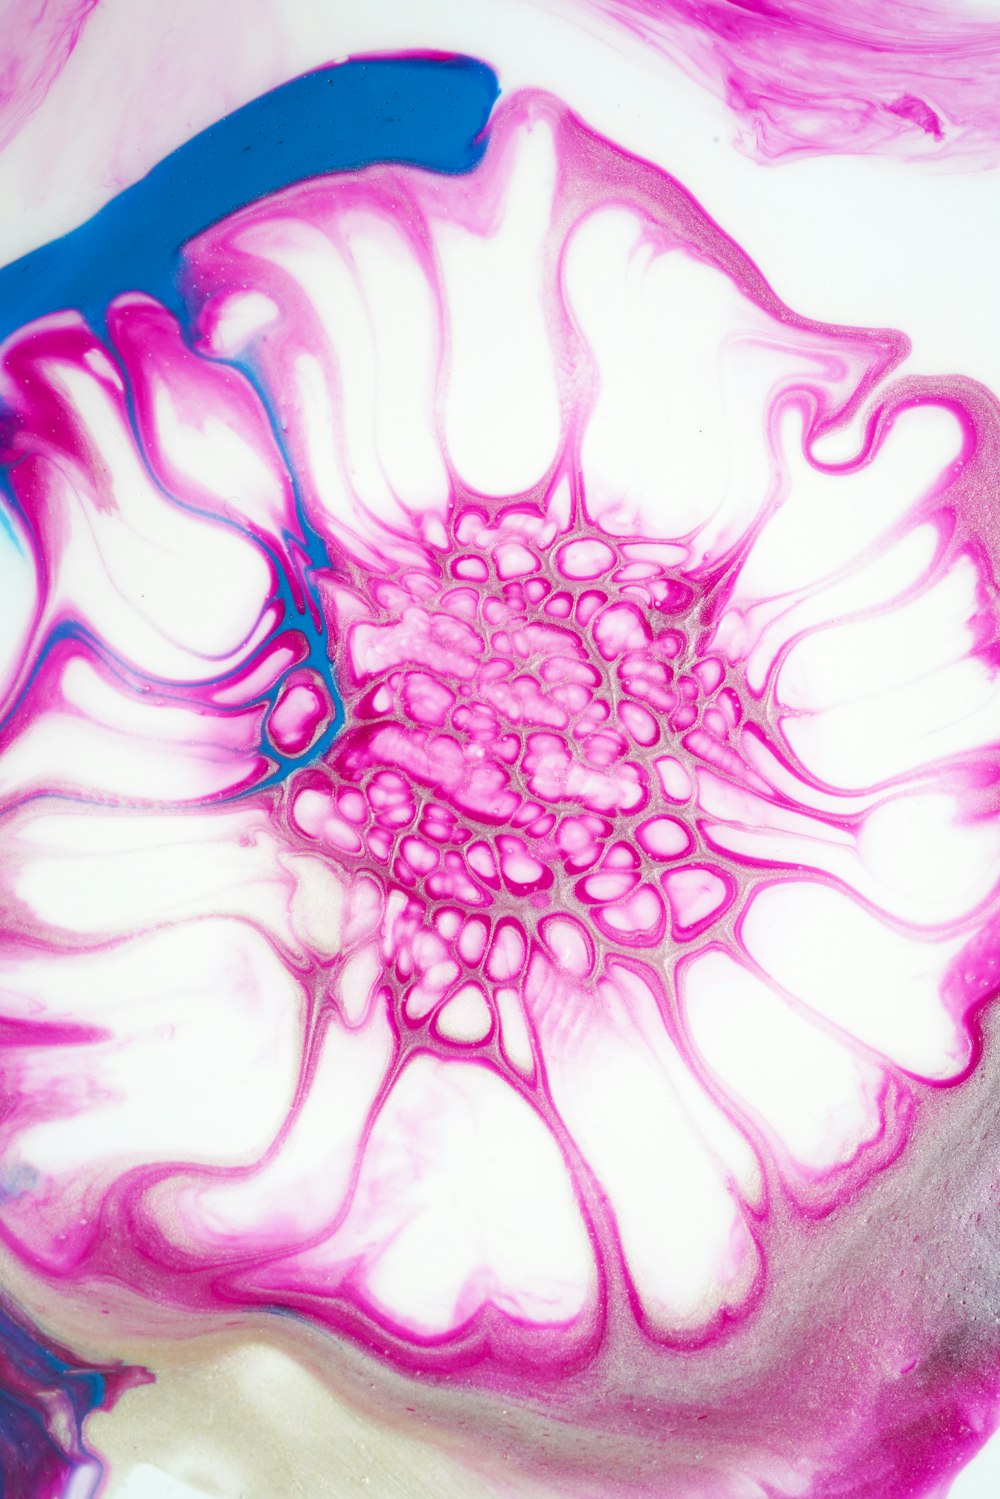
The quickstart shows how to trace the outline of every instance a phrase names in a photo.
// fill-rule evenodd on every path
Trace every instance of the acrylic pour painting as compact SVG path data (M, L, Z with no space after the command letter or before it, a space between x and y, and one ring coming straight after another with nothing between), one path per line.
M1000 298L1000 12L904 1L582 0L363 5L5 0L0 90L0 1486L4 1499L920 1499L986 1499L1000 1477L1000 1063L992 1004L1000 986Z

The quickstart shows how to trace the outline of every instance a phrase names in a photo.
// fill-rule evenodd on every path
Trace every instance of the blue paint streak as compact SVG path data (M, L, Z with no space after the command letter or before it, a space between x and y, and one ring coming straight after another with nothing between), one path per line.
M62 1492L83 1451L81 1432L83 1419L105 1401L108 1381L102 1371L73 1364L43 1343L0 1305L0 1368L8 1372L6 1381L0 1376L0 1499L37 1499ZM60 1391L68 1403L72 1429L66 1432L67 1447L50 1431L42 1392ZM35 1399L33 1390L43 1398Z
M347 62L302 76L258 98L184 144L82 226L0 270L0 339L36 317L68 306L82 311L97 330L103 328L106 305L119 293L142 290L182 316L176 277L182 244L241 207L294 182L332 171L353 170L375 162L406 163L449 175L470 171L479 163L486 146L485 127L499 91L495 73L483 63L465 58L401 58Z
M454 175L474 170L486 150L488 119L500 91L496 75L487 65L469 58L420 56L357 60L308 73L258 98L184 144L82 226L0 270L0 340L37 318L68 307L81 312L99 337L107 338L106 309L117 295L143 291L171 310L183 328L189 323L181 283L184 243L249 203L307 178L386 161ZM312 762L324 753L343 725L342 702L333 679L324 627L297 607L282 559L269 551L279 581L283 617L275 632L298 628L309 642L309 654L299 667L311 667L325 680L334 708L332 723L304 759ZM330 564L324 545L308 522L296 487L300 539L305 545L303 572ZM304 762L264 745L275 767L252 791L278 783ZM39 654L32 680L59 638L88 639L82 625L68 625L53 633ZM0 526L11 529L1 503L16 509L4 476L0 474ZM257 389L266 410L269 405L250 364L232 362ZM158 683L164 697L184 701L183 684ZM295 484L278 424L272 420L272 432ZM117 665L92 637L87 645L114 669ZM280 683L265 696L272 706L280 691ZM136 451L142 450L132 417Z

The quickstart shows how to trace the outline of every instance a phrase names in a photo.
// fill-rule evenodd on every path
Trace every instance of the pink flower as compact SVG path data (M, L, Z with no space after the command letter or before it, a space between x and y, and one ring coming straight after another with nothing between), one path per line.
M907 348L899 335L823 327L790 314L745 257L671 178L602 142L550 99L522 95L500 113L483 167L467 178L385 167L305 183L242 211L185 248L189 330L148 298L125 294L111 306L105 345L70 311L25 328L3 348L4 449L17 507L7 626L14 645L0 760L5 1068L6 1243L34 1269L111 1303L144 1295L193 1309L262 1304L297 1308L406 1362L491 1360L525 1373L596 1357L609 1330L621 1346L704 1344L768 1296L772 1262L897 1158L931 1088L960 1080L977 1060L974 1009L996 990L996 599L977 506L986 469L983 397L960 382L884 382Z

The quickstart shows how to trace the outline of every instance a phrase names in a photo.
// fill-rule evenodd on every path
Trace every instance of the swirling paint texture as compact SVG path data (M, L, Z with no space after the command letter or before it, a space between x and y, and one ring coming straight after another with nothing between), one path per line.
M95 8L98 0L7 0L4 10L4 36L0 46L0 148L6 145L45 98L75 47L86 21Z
M839 0L832 5L809 0L787 0L787 4L753 0L581 0L582 7L625 28L720 93L742 124L737 144L763 163L812 154L894 152L907 157L954 156L995 164L1000 145L1000 24L995 17L958 5L927 4L922 0L893 0L873 7L862 0Z
M10 499L0 777L0 987L6 1100L0 1144L12 1180L0 1234L30 1273L129 1323L147 1302L189 1324L276 1309L335 1332L416 1381L557 1421L562 1434L534 1459L565 1492L723 1498L923 1494L976 1448L994 1421L997 1335L982 1317L925 1301L912 1232L864 1342L837 1278L882 1262L857 1225L892 1202L901 1171L980 1060L979 1013L998 988L998 599L988 543L995 490L997 403L972 382L895 377L908 345L899 333L827 327L794 314L680 183L600 138L550 96L527 92L503 103L481 136L493 82L476 64L416 60L390 76L403 89L444 69L468 91L451 172L389 162L310 177L192 229L162 291L135 280L85 317L71 300L10 331L0 351L0 447Z
M72 1359L65 1351L37 1340L18 1319L0 1307L0 1490L6 1499L57 1499L69 1492L81 1497L95 1492L101 1467L82 1441L82 1424L88 1412L115 1398L123 1388L136 1381L136 1375L117 1370L92 1368Z

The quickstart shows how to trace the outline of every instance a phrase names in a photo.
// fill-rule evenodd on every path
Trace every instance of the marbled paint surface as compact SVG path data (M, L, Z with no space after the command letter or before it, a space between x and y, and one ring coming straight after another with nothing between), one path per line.
M902 332L791 305L766 260L797 247L790 210L741 244L715 173L687 179L640 118L680 76L657 48L701 75L708 53L752 87L760 159L843 153L890 160L893 184L955 156L979 193L990 181L988 92L962 83L974 57L988 78L994 31L988 17L904 17L823 24L807 13L525 12L536 53L491 52L489 7L449 38L489 66L441 55L441 19L321 29L260 7L260 35L200 89L204 119L131 91L105 111L145 169L224 109L344 51L393 50L399 58L313 73L184 147L85 223L38 250L38 224L98 182L25 204L0 281L0 445L7 501L0 783L5 1278L22 1307L4 1334L5 1493L234 1493L731 1496L942 1495L996 1426L996 1091L991 1011L997 961L996 406L985 348L970 367L934 360L933 314ZM23 39L18 119L27 119L87 16ZM546 38L595 33L610 77L572 88L542 74ZM98 7L74 57L139 56L156 32ZM45 102L5 158L18 169L58 133ZM222 1400L231 1446L191 1422L197 1393ZM636 118L608 131L610 78L635 81ZM154 1439L142 1464L115 1434L130 1409ZM890 75L939 122L881 100ZM199 79L166 36L164 74ZM773 174L746 161L731 201Z

